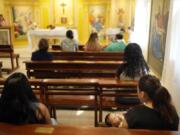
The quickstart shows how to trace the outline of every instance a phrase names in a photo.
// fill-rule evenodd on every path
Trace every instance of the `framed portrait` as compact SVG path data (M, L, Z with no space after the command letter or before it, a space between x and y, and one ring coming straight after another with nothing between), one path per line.
M0 45L12 45L12 43L11 40L12 42L11 37L11 28L9 27L0 27Z
M149 41L148 58L148 62L152 70L161 78L163 66L166 41L167 30L168 24L169 14L169 10L170 0L152 0L151 15L150 28Z
M26 38L26 35L28 30L32 24L33 22L33 8L32 6L16 5L18 6L13 6L12 9L13 24L14 26L14 35L15 39L22 39Z

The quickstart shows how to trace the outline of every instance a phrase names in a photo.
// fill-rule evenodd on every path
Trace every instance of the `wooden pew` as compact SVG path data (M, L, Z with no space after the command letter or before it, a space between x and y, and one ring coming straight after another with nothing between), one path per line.
M56 60L81 60L88 61L86 60L97 61L118 61L123 60L123 52L86 52L82 51L76 52L64 52L57 50L49 50L49 52L53 55L53 59Z
M2 123L0 125L0 134L3 135L25 135L23 134L30 135L71 135L180 135L180 132L178 131L169 131L151 130L135 129L117 128L106 128L100 127L102 128L79 126L67 126L61 125L55 126L39 124L19 125L13 125Z
M15 54L13 49L11 45L0 45L0 58L10 58L11 62L11 69L3 69L3 71L10 72L18 68L19 68L19 54ZM14 58L16 62L16 67L14 63L14 62Z
M0 60L0 77L2 77L2 62Z
M103 110L108 107L108 108L117 107L125 109L129 109L131 107L135 105L136 104L118 104L113 100L108 100L103 97L114 97L119 96L123 97L130 96L136 96L137 98L137 90L136 92L137 82L135 81L122 81L114 79L101 78L91 79L84 78L82 79L31 79L29 80L32 87L41 101L45 103L49 108L52 117L56 118L56 109L63 108L74 108L85 109L89 108L94 109L95 116L94 118L95 126L99 126L100 123L102 123L102 118ZM4 84L5 79L0 79L0 85L1 87L3 83ZM97 116L98 112L99 110L99 116ZM81 107L85 105L85 108ZM129 89L124 89L127 88Z
M76 79L72 78L74 79L46 79L43 81L43 85L47 87L43 89L46 91L44 92L46 97L46 104L54 108L52 110L50 109L52 113L52 116L56 118L55 107L65 107L63 108L69 107L67 108L74 106L74 108L78 108L80 106L84 105L88 106L85 108L94 108L94 103L94 99L92 99L87 96L77 96L79 95L88 94L81 91L84 90L87 92L89 92L87 88L90 84L95 83L97 92L97 96L99 100L95 100L97 102L99 102L95 104L98 105L95 109L95 124L97 127L97 119L98 121L99 119L98 124L102 122L102 113L104 109L108 107L108 109L113 107L117 107L121 109L128 109L138 104L121 104L117 103L113 100L108 100L108 102L106 97L118 97L116 96L123 97L137 97L137 89L136 91L137 86L137 82L135 81L122 81L114 79L109 79L105 78L104 80L103 78L97 79L99 78L93 79L82 78L80 79ZM97 114L96 110L98 107L99 115L98 120L96 116ZM72 95L70 96L60 96L58 95ZM71 88L67 88L68 85ZM78 94L76 91L74 90L78 90ZM50 95L53 95L52 99ZM51 93L52 89L54 91ZM58 96L54 96L57 94Z
M140 103L117 103L115 100L116 97L132 97L137 98L137 81L125 81L113 79L109 79L105 78L107 79L98 79L98 83L100 87L100 91L99 98L100 96L99 109L99 123L103 122L102 121L103 115L103 111L104 109L108 109L108 110L113 108L114 107L118 109L125 110L129 109L129 108L137 105Z
M98 109L98 93L99 95L98 88L98 83L95 81L90 81L82 79L81 80L77 79L45 79L43 82L43 83L45 87L44 89L46 105L48 105L50 112L51 116L55 118L56 118L56 108L75 108L84 109L83 107L84 105L85 109L90 107L94 109L94 125L97 126L98 122L98 115L97 117Z
M50 49L55 50L59 50L60 51L61 50L61 46L59 45L51 45L52 48ZM82 44L78 45L78 51L84 51L85 49L84 50L85 45L80 45Z
M125 63L122 61L26 61L24 62L26 67L28 77L45 78L99 78L101 77L114 78L119 65Z

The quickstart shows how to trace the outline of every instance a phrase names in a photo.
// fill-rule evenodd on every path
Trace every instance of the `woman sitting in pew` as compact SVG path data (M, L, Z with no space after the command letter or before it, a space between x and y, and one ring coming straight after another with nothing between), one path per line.
M72 30L68 30L66 33L66 37L63 41L62 39L61 45L62 51L69 52L77 52L78 50L78 42L74 39L74 35Z
M123 80L139 80L141 76L142 76L148 73L149 72L149 68L145 60L144 59L144 55L143 57L142 51L139 45L135 43L129 43L126 47L124 51L124 57L123 61L127 62L126 63L122 65L121 64L119 68L118 69L117 74L117 78Z
M32 53L32 55L31 60L36 61L43 61L48 60L46 61L53 60L53 58L52 53L51 55L48 51L49 45L47 39L42 38L39 42L38 46L39 48L40 49Z
M123 59L126 63L122 65L118 68L117 75L117 79L124 80L138 80L144 75L148 74L149 70L149 68L143 56L142 51L139 45L135 43L129 43L126 47L124 51L124 59ZM117 97L116 100L117 103L131 104L135 104L139 103L139 99L138 98L128 97Z
M3 122L13 124L50 124L51 122L50 116L47 108L44 104L40 103L33 92L29 83L28 80L24 74L20 73L15 73L6 79L0 100L0 122Z
M91 34L87 42L85 47L85 51L100 51L104 48L102 47L101 46L98 39L98 34L95 32L91 33Z
M132 129L146 129L167 130L178 130L179 118L175 108L172 104L171 101L171 97L167 89L161 85L159 79L154 76L150 75L145 75L139 80L138 87L138 96L141 101L143 104L133 108L127 111L128 112L123 115L124 114L108 114L105 119L106 124L109 126L120 127L124 127Z

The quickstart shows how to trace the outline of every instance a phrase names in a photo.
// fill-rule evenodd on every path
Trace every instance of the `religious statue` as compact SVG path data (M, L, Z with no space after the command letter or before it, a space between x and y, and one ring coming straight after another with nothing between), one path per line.
M124 16L125 12L123 8L119 8L117 12L118 18L118 27L120 28L124 28Z

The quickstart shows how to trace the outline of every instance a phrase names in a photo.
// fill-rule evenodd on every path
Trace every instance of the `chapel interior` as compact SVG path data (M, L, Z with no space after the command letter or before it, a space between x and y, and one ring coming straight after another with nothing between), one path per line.
M2 68L1 79L5 79L10 75L16 72L22 72L27 75L25 61L30 61L32 52L37 50L39 38L47 38L49 43L49 49L59 45L65 35L65 31L69 29L73 30L75 39L77 40L79 45L85 46L91 32L97 32L99 37L99 41L102 46L106 46L114 40L117 31L122 33L126 43L135 42L139 44L143 52L144 57L150 68L150 73L158 77L166 88L167 87L172 97L172 100L180 117L180 106L179 102L180 94L180 63L177 58L180 57L179 50L180 41L179 36L180 32L179 28L180 22L180 0L0 0L0 14L4 17L6 25L4 26L0 26L0 47L3 41L1 39L2 35L1 31L5 30L9 30L9 36L8 43L12 46L14 55L13 56L14 69L10 71L3 70L3 68L12 68L12 62L9 55L7 56L0 48L0 63L2 63ZM75 110L73 107L69 109L59 108L56 112L58 124L74 126L81 126L94 127L94 112L92 108L84 109L76 108ZM104 119L106 113L118 111L116 107L104 110L103 119ZM57 31L61 31L59 36ZM18 60L19 67L17 64Z

